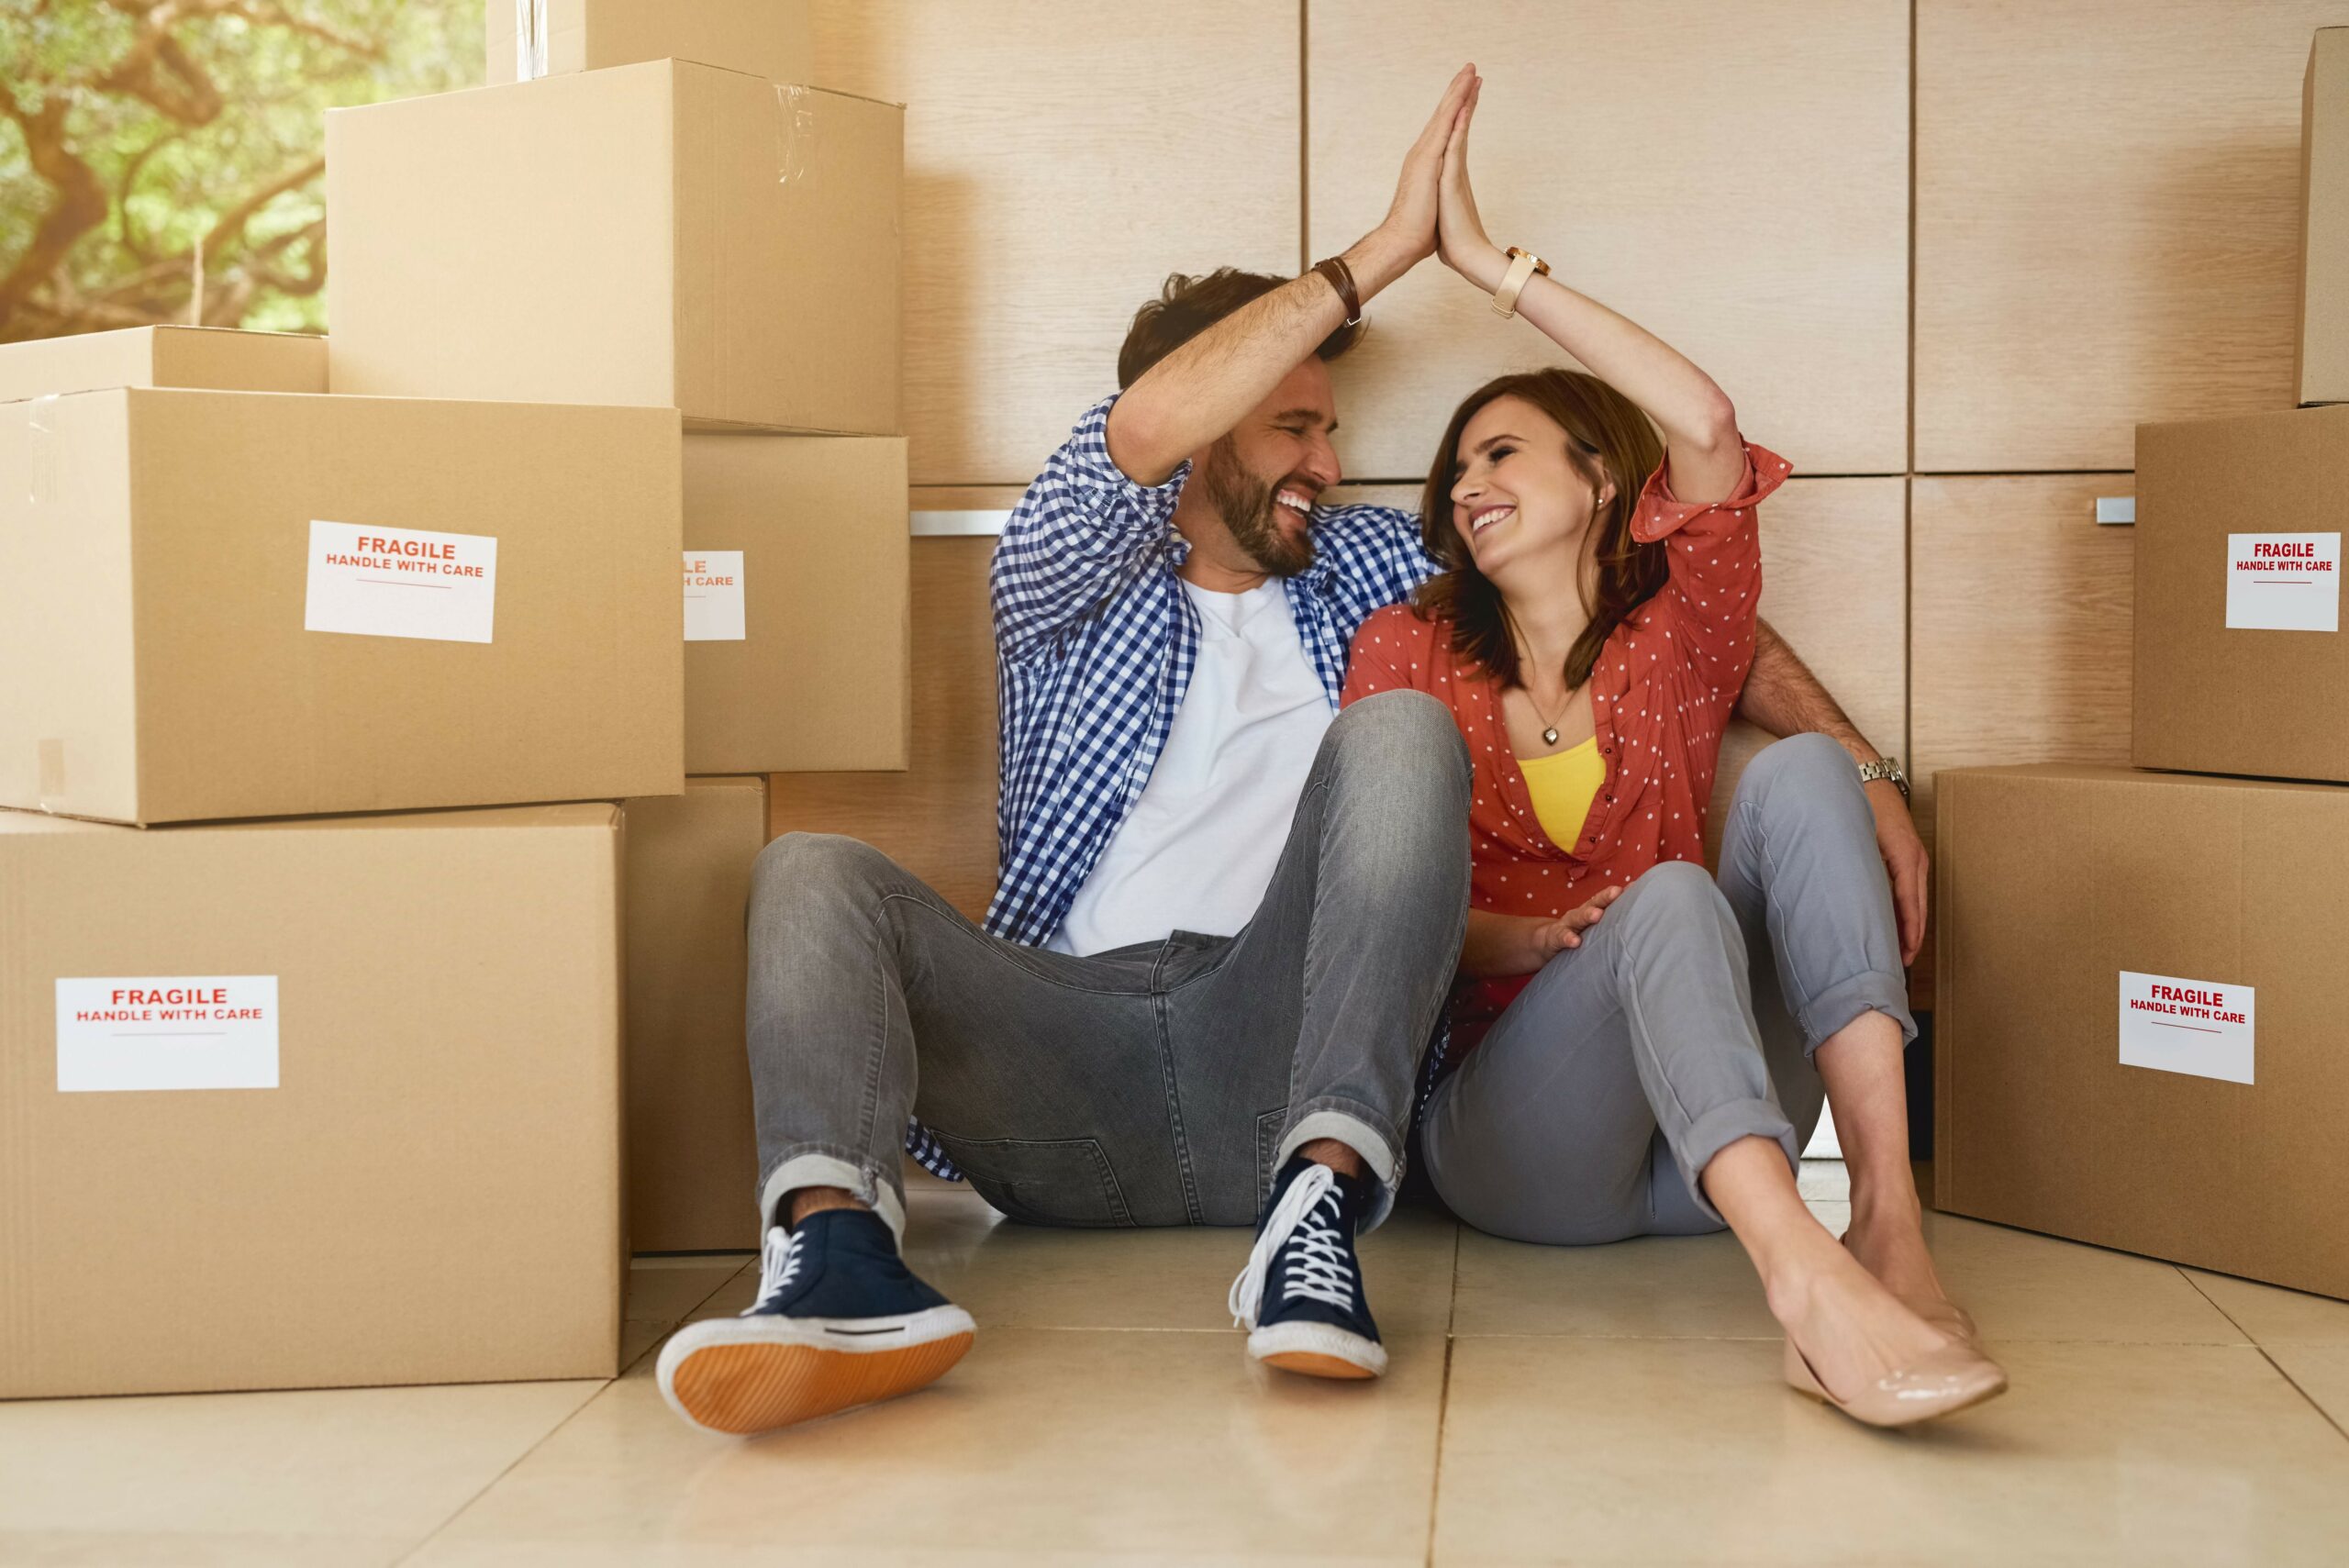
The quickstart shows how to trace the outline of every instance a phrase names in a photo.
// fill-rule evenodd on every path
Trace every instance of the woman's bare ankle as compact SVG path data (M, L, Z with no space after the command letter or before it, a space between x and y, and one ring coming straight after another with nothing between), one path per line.
M1765 1296L1773 1315L1828 1387L1847 1393L1943 1345L1946 1338L1899 1300L1848 1251L1831 1242L1831 1256L1810 1260L1765 1283Z
M1944 1296L1923 1234L1922 1209L1912 1190L1896 1189L1866 1203L1855 1195L1844 1243L1853 1255L1896 1295L1921 1299Z
M1817 1305L1821 1289L1844 1262L1833 1239L1820 1227L1818 1237L1788 1235L1771 1249L1766 1259L1755 1258L1768 1308L1782 1326L1790 1327L1807 1318Z

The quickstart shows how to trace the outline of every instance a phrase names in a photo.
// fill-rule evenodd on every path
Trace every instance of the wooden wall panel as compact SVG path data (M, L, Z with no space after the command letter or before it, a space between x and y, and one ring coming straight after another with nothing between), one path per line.
M801 830L846 834L882 848L975 920L983 916L996 882L996 719L995 663L985 583L994 538L916 538L911 548L912 695L909 768L902 773L776 773L769 776L771 833ZM941 500L934 493L916 492L914 507L1011 506L1017 492Z
M2313 28L2349 23L2345 0L1917 0L1915 465L1920 472L2132 469L2135 423L2258 411L2293 404L2300 86Z
M1464 28L1458 9L1415 0L1308 0L1308 246L1316 256L1342 250L1379 220L1390 201L1402 156L1456 65L1473 57L1486 80L1471 152L1479 206L1495 239L1542 252L1560 278L1650 328L1706 368L1739 404L1748 433L1813 473L1902 473L1906 467L1908 9L1881 0L1687 0L1667 6L1595 0L1510 7L1488 28ZM1486 298L1431 259L1368 306L1374 330L1339 366L1343 460L1366 481L1421 476L1446 418L1460 397L1494 373L1564 361L1535 328L1493 316Z
M1886 755L1905 756L1909 718L1907 636L1907 529L1905 480L1892 477L1791 482L1763 507L1765 590L1760 611L1799 654L1865 735ZM1771 737L1740 720L1724 739L1723 759L1708 820L1708 860L1715 862L1726 808L1743 767Z
M2096 524L2094 504L2099 495L2134 495L2131 475L1918 477L1912 494L1911 730L1918 822L1930 848L1932 842L1933 773L1940 768L2052 761L2127 764L2130 751L2133 528ZM1930 973L1920 976L1920 1005L1931 1006ZM1932 951L1930 937L1918 968L1927 971Z
M1299 252L1299 33L1296 6L1249 0L1187 0L1182 6L1104 8L1082 0L814 0L818 80L827 86L906 103L906 417L914 484L1027 484L1087 405L1116 387L1116 355L1134 311L1173 271L1199 272L1229 264L1293 274Z

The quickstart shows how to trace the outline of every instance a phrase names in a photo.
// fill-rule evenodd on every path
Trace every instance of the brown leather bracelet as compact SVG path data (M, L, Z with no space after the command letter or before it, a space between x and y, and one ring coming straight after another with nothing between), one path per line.
M1346 325L1352 326L1359 323L1362 317L1362 308L1357 288L1348 267L1341 257L1333 256L1314 263L1312 272L1324 277L1335 289L1346 312Z

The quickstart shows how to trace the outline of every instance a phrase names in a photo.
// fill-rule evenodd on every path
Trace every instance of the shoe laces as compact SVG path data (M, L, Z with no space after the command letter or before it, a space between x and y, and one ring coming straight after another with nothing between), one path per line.
M763 1248L761 1282L756 1303L739 1315L744 1317L757 1315L790 1286L799 1273L805 1255L801 1234L777 1225L766 1230Z
M1314 1162L1293 1180L1271 1212L1227 1298L1236 1325L1254 1329L1274 1266L1284 1262L1284 1288L1288 1295L1319 1301L1341 1309L1352 1308L1355 1278L1353 1263L1344 1238L1342 1199L1331 1168Z

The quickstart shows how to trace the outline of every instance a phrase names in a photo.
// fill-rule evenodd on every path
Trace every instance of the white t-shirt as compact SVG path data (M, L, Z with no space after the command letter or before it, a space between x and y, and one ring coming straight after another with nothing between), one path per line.
M1065 953L1088 954L1166 937L1174 929L1223 937L1236 933L1255 915L1284 849L1301 791L1332 714L1325 690L1304 650L1279 578L1241 594L1220 594L1182 582L1201 619L1200 645L1193 674L1146 787L1111 839L1048 947Z

